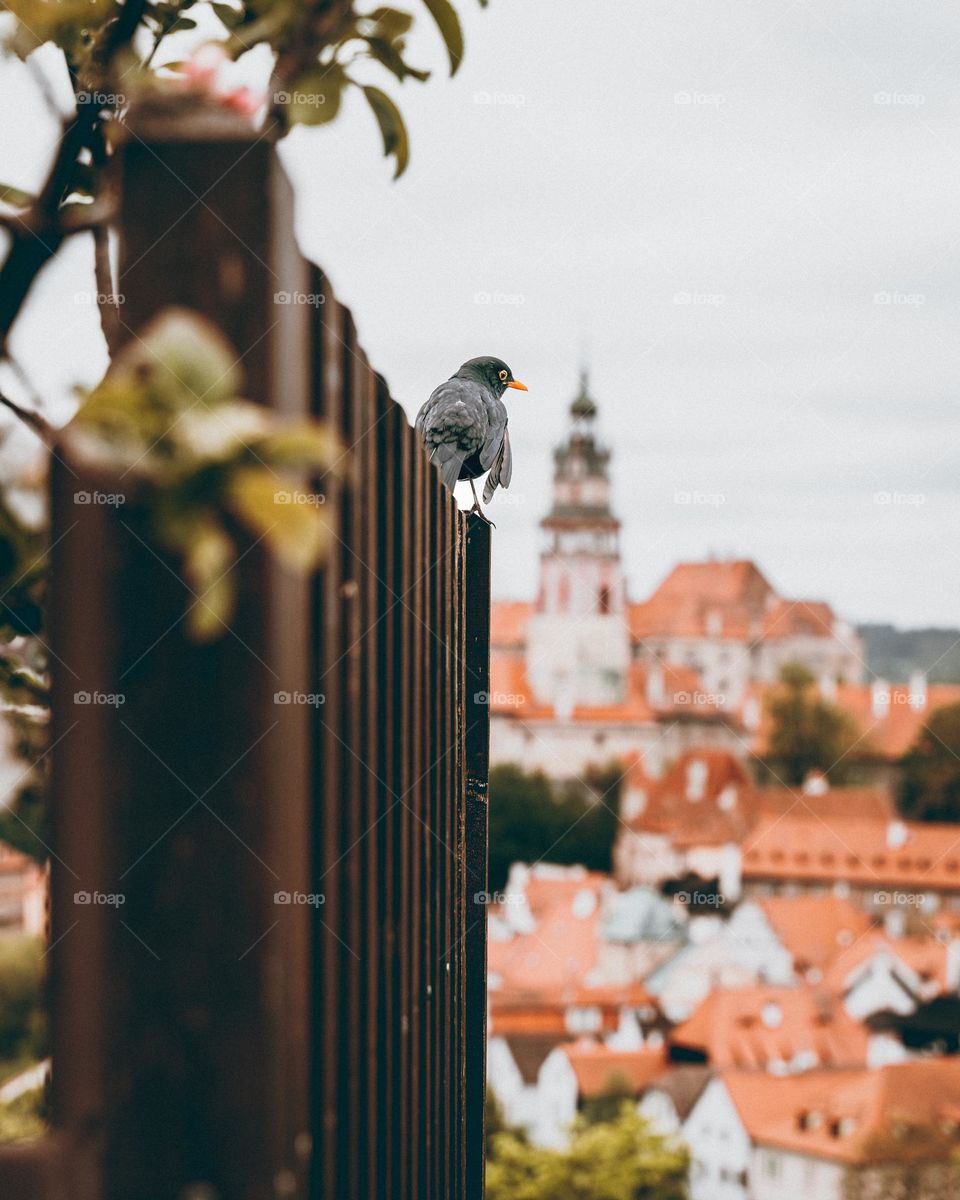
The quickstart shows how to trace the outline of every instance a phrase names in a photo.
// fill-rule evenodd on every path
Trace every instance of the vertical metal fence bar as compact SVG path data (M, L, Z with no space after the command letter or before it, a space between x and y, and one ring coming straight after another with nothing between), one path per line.
M465 805L466 823L466 884L465 975L467 981L465 1027L467 1031L465 1103L467 1129L466 1200L482 1200L484 1185L485 1072L486 976L486 906L472 903L475 894L487 891L488 838L490 553L491 549L491 528L478 515L468 517L466 541L465 654L466 683L463 701L467 719L465 735L466 777Z

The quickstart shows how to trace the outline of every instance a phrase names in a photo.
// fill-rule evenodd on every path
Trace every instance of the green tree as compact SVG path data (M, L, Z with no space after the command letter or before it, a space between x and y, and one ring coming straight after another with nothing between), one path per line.
M490 777L490 834L489 889L496 892L503 888L511 864L518 861L533 863L543 860L561 864L581 864L590 869L609 871L617 823L617 791L622 770L615 766L588 772L585 780L554 784L541 772L528 773L515 763L493 767Z
M526 1133L522 1127L513 1125L508 1121L501 1104L489 1084L486 1089L485 1104L485 1138L486 1156L490 1156L494 1138L500 1134L507 1133L521 1142L526 1143L527 1139Z
M614 1121L592 1125L578 1124L568 1148L559 1151L526 1145L507 1132L495 1135L487 1166L487 1200L613 1200L687 1200L688 1151L681 1143L653 1132L632 1104L624 1104Z
M898 1120L889 1124L869 1139L864 1151L862 1164L848 1167L844 1174L841 1187L843 1200L955 1200L960 1193L960 1169L954 1139L950 1131L926 1122Z
M6 1073L9 1065L38 1060L46 1053L46 1033L43 1003L44 993L43 946L38 938L9 936L0 939L0 1074Z
M787 663L780 670L780 687L767 699L767 709L772 722L765 757L778 776L793 787L802 784L811 770L820 770L835 782L842 779L850 766L846 756L858 738L856 728L847 712L818 695L813 674L800 663Z
M628 1078L622 1072L614 1072L609 1076L598 1094L585 1100L581 1107L581 1117L587 1126L616 1120L625 1102L635 1099L635 1091Z
M935 821L960 821L960 703L937 709L930 715L912 748L903 759L900 792L900 807L904 815L915 819Z

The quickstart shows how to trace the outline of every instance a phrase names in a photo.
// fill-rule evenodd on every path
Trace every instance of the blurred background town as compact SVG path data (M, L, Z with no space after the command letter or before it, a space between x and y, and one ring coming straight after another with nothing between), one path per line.
M824 597L782 595L757 561L714 557L678 562L649 596L632 595L624 575L619 541L632 538L631 515L615 512L609 495L618 460L597 434L600 403L585 372L570 404L568 434L553 452L553 493L542 519L537 595L493 603L491 688L491 872L488 904L490 1124L529 1146L575 1151L576 1140L614 1123L625 1099L644 1117L633 1134L685 1147L690 1164L666 1160L657 1196L688 1169L693 1200L778 1196L832 1198L957 1195L952 1163L960 1138L960 738L959 633L853 626ZM516 1178L501 1136L490 1167L495 1189Z

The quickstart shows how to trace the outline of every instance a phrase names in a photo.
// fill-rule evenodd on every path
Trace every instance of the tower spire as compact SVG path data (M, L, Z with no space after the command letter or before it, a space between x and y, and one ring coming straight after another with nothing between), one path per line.
M590 390L588 371L582 368L578 391L570 406L572 426L567 437L554 451L553 504L541 523L540 585L536 610L529 624L527 655L528 677L536 697L556 706L575 704L599 705L619 703L623 699L629 654L625 609L625 586L618 544L620 523L610 507L609 450L598 441L594 427L598 409Z

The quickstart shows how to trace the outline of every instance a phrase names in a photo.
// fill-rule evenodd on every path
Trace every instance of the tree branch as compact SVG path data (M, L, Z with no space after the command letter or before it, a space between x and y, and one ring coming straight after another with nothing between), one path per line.
M52 433L52 427L37 413L23 408L0 391L0 404L12 412L25 424L44 439Z
M115 293L109 245L109 231L107 225L99 225L92 230L94 240L97 301L102 329L111 357L117 352L121 343L121 325L119 317L118 299Z
M22 217L22 229L7 225L15 233L12 246L0 270L0 357L6 356L9 333L38 274L59 249L66 232L59 219L59 208L70 187L81 150L95 148L100 129L100 109L94 104L78 103L76 118L66 124L45 185L32 209ZM115 19L108 24L91 50L88 66L82 78L75 78L75 91L79 93L95 91L103 84L115 55L132 40L144 12L147 0L126 0Z

